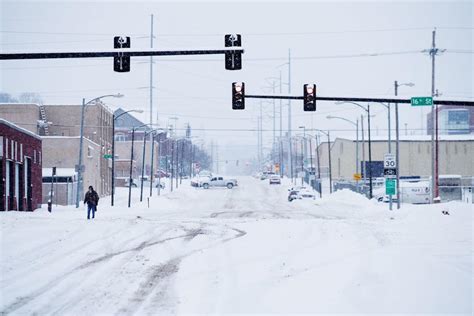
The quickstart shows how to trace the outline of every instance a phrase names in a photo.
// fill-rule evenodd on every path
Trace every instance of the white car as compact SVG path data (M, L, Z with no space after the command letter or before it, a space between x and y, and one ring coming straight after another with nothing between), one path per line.
M281 179L279 175L271 175L269 179L269 183L270 185L273 184L281 184Z
M309 189L306 189L298 191L298 195L300 199L315 199L316 196L314 191L313 191Z
M205 189L209 189L211 187L228 187L226 188L231 189L235 186L237 186L237 180L235 179L226 179L221 176L214 176L201 181L199 186Z

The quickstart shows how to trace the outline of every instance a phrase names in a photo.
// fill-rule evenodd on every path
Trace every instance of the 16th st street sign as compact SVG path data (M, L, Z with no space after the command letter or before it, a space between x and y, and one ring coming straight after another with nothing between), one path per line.
M411 106L429 106L433 105L433 98L431 97L412 97L411 100Z

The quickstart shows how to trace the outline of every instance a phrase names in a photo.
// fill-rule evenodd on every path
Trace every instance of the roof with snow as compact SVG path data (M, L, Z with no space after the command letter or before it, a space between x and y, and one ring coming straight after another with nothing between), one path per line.
M6 125L11 128L15 129L18 131L28 135L37 139L41 140L41 137L34 133L15 124L11 122L4 119L0 118L0 124L2 124Z
M61 177L68 176L72 176L76 175L76 172L74 168L56 168L56 175L54 176ZM44 177L51 176L52 174L52 168L42 168L42 173Z

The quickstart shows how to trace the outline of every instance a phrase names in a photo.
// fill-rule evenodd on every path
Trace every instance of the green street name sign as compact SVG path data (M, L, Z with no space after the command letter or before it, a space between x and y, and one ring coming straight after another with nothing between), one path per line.
M412 97L411 100L411 106L429 106L433 105L433 98L431 97Z
M112 158L112 154L105 154L104 153L103 158L107 159L111 159Z
M391 179L387 178L386 181L385 185L386 189L386 195L395 195L396 193L396 181L395 179Z

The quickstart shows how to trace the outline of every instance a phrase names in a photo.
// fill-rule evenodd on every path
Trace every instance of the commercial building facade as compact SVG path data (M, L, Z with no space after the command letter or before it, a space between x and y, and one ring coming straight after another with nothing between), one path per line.
M79 159L79 141L82 111L82 105L46 105L11 103L7 104L3 103L0 107L0 116L46 139L43 143L44 160L43 167L48 168L56 167L60 168L75 169ZM112 150L113 124L113 112L100 102L86 106L84 113L84 132L83 161L86 166L83 176L85 186L94 185L100 196L111 194L111 161L103 156L110 155ZM92 158L87 157L89 152L93 153ZM94 164L88 163L92 159Z
M0 207L0 211L33 211L41 206L42 184L42 142L40 137L28 130L20 127L10 122L0 118L0 194L1 198Z
M474 176L474 163L472 157L474 157L474 135L441 135L439 142L439 171L440 175L460 175L464 177L470 177ZM431 176L431 136L412 136L400 136L400 155L399 170L400 176L418 176L427 178ZM345 138L336 138L331 144L331 152L332 174L333 179L351 180L356 170L356 140ZM384 156L388 151L388 143L386 139L376 138L372 140L372 174L375 178L383 176L383 164ZM328 165L328 149L327 142L320 144L318 148L321 166L327 169ZM368 142L366 138L364 146L366 166L368 167L369 156ZM359 141L359 172L361 172L362 162L362 141ZM395 153L395 141L392 140L391 148L393 153Z

